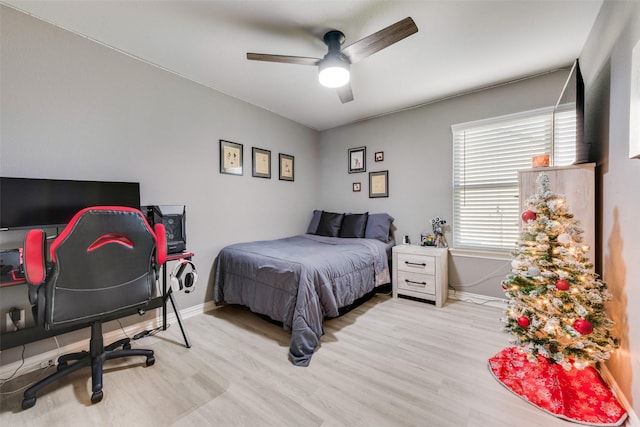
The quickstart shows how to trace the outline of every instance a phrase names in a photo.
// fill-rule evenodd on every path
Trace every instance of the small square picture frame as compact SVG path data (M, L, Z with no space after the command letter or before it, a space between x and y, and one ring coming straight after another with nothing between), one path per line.
M348 149L348 173L358 173L366 171L366 147L359 147Z
M286 154L279 153L279 179L285 181L294 181L294 173L295 169L294 160L295 162L294 156Z
M376 198L389 197L389 191L388 170L383 171L369 172L369 198Z
M219 140L220 146L220 173L234 175L243 175L243 144L233 142L224 140Z
M353 182L352 185L352 192L360 192L361 190L361 182Z
M271 152L272 151L255 147L252 147L252 177L264 178L271 179Z
M375 162L379 162L384 161L384 153L383 151L379 151L374 153L374 160Z

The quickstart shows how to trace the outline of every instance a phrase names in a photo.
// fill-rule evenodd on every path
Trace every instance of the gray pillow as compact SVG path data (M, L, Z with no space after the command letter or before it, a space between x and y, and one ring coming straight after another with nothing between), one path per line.
M365 231L365 238L372 239L376 239L386 243L389 239L390 227L395 218L385 213L380 214L369 214Z
M314 210L312 218L308 226L307 232L305 233L310 234L316 234L320 220L322 212L322 211L318 210Z
M322 211L319 224L318 225L316 233L318 235L332 237L338 237L344 216L344 214L339 213L335 213Z
M368 213L364 213L362 214L345 214L340 231L339 237L344 238L365 238L365 231L368 218Z

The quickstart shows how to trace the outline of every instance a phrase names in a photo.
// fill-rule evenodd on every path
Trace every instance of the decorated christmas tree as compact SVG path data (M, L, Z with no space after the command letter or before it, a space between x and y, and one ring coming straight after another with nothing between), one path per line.
M511 274L501 283L509 302L504 317L505 330L513 335L512 343L516 346L504 350L490 360L490 368L498 380L520 396L554 415L574 421L599 425L620 425L626 417L626 413L609 390L595 369L597 363L605 361L618 346L618 341L612 334L613 322L606 316L605 303L612 298L604 282L593 272L593 266L586 255L590 248L581 241L583 231L568 208L565 197L551 191L548 176L542 173L537 179L538 191L525 202L525 210L521 215L523 223L521 235L513 255Z
M539 354L558 363L568 370L572 365L579 369L608 359L611 352L617 348L618 343L611 333L613 323L606 315L604 303L612 298L605 285L593 271L593 266L586 255L590 248L582 242L582 230L568 209L565 197L549 190L549 177L543 173L537 178L538 192L525 202L526 210L522 213L523 229L512 262L512 273L501 283L509 300L504 329L515 336L515 344L522 345L533 360Z

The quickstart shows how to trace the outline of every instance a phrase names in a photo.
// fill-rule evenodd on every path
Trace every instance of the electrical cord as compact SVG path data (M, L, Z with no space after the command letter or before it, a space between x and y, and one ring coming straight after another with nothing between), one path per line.
M20 311L18 308L14 307L9 310L9 318L13 324L14 328L15 328L14 331L19 331L20 327L18 323L20 319Z
M21 362L20 364L10 376L6 378L0 378L0 387L1 387L7 382L13 379L13 378L17 373L24 365L25 360L24 359L24 355L26 347L23 343L22 347L21 358Z
M0 387L10 380L16 375L20 368L24 367L24 361L25 363L24 356L24 355L26 347L23 343L22 347L21 358L21 363L11 375L7 378L0 378ZM16 331L20 330L20 329L13 315L9 315L9 317L14 326Z
M121 322L120 323L120 319L116 319L122 331L126 338L131 339L125 330Z
M143 338L147 336L152 336L158 333L162 328L162 326L159 326L150 330L144 330L138 333L137 333L132 337L129 336L126 332L124 328L119 319L116 319L119 324L122 331L126 338L128 338L132 340L137 340ZM167 328L171 326L167 325Z
M505 278L505 274L495 274L500 270L510 265L511 261L509 261L483 277L472 283L468 284L450 284L451 287L472 287L480 285L484 282L489 279L501 277Z
M143 338L147 336L152 336L156 334L161 330L162 330L162 326L159 326L155 328L150 330L144 330L138 333L133 336L133 340L137 340ZM167 325L167 328L171 326Z
M0 392L0 395L11 395L24 390L30 387L39 381L49 369L54 367L56 365L52 365L45 368L41 368L41 372L39 374L34 380L23 386L15 390L7 391ZM9 378L7 381L1 382L0 387L1 387L10 382L13 378ZM15 371L14 374L15 376Z
M39 381L49 369L55 366L55 364L44 368L40 368L40 372L38 376L32 381L25 385L17 389L9 391L1 391L0 395L11 395L26 389L30 387ZM15 377L19 370L24 366L25 360L24 356L26 345L22 345L21 359L21 363L11 375L7 378L0 378L0 387L1 388L16 378ZM60 353L60 348L59 343L56 336L53 336L54 340L56 344L56 354L51 360L57 360Z

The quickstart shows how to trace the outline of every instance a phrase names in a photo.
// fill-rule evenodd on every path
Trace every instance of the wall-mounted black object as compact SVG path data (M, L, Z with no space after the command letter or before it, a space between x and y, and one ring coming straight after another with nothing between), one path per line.
M578 59L576 59L573 64L566 81L555 106L554 114L559 111L567 111L567 107L575 110L575 147L576 151L574 164L588 163L592 161L593 153L591 153L591 144L584 139L584 128L585 90L583 78L581 73ZM554 134L558 133L558 129L554 129Z
M0 229L15 229L61 227L68 223L75 214L86 207L95 206L122 206L140 208L140 194L139 183L133 182L86 181L31 178L0 177Z
M146 215L148 221L152 226L157 223L162 223L166 229L167 239L167 252L170 254L180 253L186 250L186 210L184 205L149 205L141 207L142 213Z

